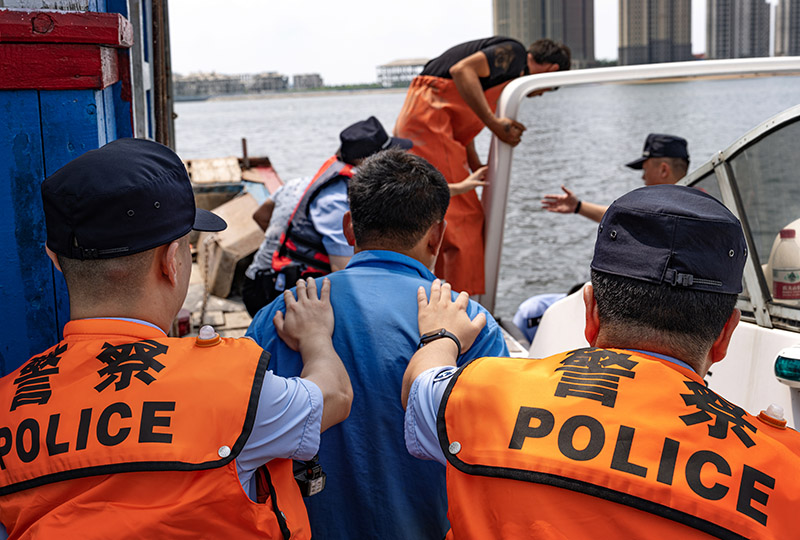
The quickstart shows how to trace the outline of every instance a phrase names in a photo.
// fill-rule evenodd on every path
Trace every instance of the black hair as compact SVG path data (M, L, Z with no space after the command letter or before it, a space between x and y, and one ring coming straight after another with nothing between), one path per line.
M571 52L568 46L548 38L535 41L529 48L527 52L531 54L535 62L539 64L557 64L559 67L559 71L566 71L570 69L571 65Z
M398 249L411 249L433 225L443 220L449 204L450 197L448 184L440 172L424 159L399 149L390 149L378 153L366 159L357 169L348 186L348 196L356 243L363 248L376 245Z
M737 295L711 292L676 287L668 284L657 284L592 270L591 277L601 326L610 333L611 340L618 339L621 346L634 346L637 341L641 343L660 343L673 352L675 356L697 367L696 361L704 359L735 307Z

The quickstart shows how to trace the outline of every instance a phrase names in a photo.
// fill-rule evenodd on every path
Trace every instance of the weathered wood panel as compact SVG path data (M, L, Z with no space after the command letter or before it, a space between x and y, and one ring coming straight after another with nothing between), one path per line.
M4 120L0 124L0 183L0 244L5 248L0 251L0 305L2 309L2 322L0 326L0 372L4 375L58 339L58 323L54 306L53 268L44 251L45 230L40 191L40 186L44 177L43 152L41 141L38 92L33 91L0 91L0 114Z
M133 28L130 22L118 13L72 12L1 11L0 12L0 26L3 30L0 34L0 43L65 43L106 45L116 47L130 47L133 43Z
M101 91L85 90L73 91L40 91L42 126L42 137L45 150L45 174L49 175L68 162L89 150L97 148L107 143L105 125L105 110Z
M5 43L0 45L0 72L4 73L0 81L0 89L45 89L49 90L103 88L111 85L119 80L117 49L94 45L54 44L27 44Z

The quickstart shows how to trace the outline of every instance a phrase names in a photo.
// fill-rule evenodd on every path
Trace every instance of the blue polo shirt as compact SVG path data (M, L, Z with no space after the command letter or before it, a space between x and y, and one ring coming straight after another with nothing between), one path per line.
M345 269L329 275L335 320L333 343L349 374L353 386L354 398L349 418L322 433L319 456L328 481L324 491L305 500L315 540L369 538L408 538L441 540L448 529L445 469L436 463L418 460L406 452L404 437L404 412L400 399L402 378L409 360L417 348L419 339L416 293L420 284L428 290L435 276L419 262L407 256L388 251L364 251L355 254ZM281 376L297 376L302 368L301 358L278 338L272 323L274 312L285 309L281 296L257 314L247 333L271 354L270 369ZM508 355L500 328L489 313L477 303L470 301L467 311L472 318L483 311L488 321L469 350L457 361L460 365L476 357Z

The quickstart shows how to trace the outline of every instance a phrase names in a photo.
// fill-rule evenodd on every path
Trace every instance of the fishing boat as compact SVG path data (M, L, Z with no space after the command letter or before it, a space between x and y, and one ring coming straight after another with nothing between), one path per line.
M800 300L781 298L773 287L773 269L777 270L775 252L780 243L780 230L800 228L800 156L797 144L800 133L800 106L795 106L759 124L681 180L680 184L701 188L724 203L742 222L749 251L742 290L737 305L742 312L742 321L735 331L726 359L714 366L706 378L711 388L755 414L775 404L790 426L797 427L800 417ZM718 77L796 74L800 73L800 57L691 62L594 69L525 77L511 82L500 97L497 114L516 120L523 97L536 89L588 84L692 79L699 77ZM494 310L500 265L503 259L502 243L513 153L513 148L493 138L490 149L488 186L482 198L486 217L486 259L487 293L479 299L490 311ZM538 358L589 345L583 336L584 309L581 293L576 293L554 304L545 313L526 356Z

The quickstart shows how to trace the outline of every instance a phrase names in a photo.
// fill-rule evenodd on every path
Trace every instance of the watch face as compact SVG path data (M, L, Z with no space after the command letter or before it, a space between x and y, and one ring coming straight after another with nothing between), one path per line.
M420 339L422 340L426 340L434 337L443 336L446 331L444 328L441 328L436 330L423 334Z

